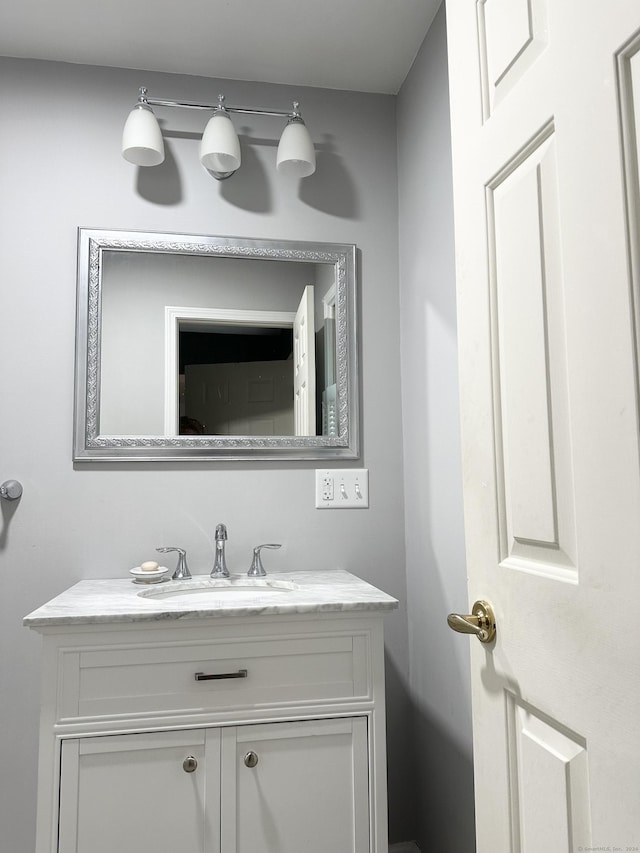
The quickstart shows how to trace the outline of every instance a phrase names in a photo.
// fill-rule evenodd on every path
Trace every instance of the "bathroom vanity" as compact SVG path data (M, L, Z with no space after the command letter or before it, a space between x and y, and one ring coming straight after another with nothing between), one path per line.
M39 761L37 853L248 853L387 853L383 617L398 601L344 571L281 573L253 583L237 577L216 586L206 578L144 586L121 580L84 580L26 617L23 623L43 635L42 702Z

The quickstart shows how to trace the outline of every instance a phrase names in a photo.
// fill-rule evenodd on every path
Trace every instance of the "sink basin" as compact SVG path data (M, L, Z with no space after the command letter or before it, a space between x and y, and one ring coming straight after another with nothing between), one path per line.
M285 596L299 587L294 583L272 579L255 579L244 577L225 579L212 579L208 577L155 585L138 592L138 596L151 602L162 601L168 603L202 605L210 605L217 600L222 601L258 602L263 599L271 600Z

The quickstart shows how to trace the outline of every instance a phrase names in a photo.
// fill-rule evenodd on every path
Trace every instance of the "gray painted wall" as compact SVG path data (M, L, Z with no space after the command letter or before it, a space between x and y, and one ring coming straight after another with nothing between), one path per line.
M60 64L3 59L0 63L0 388L0 479L19 478L26 490L18 507L2 503L0 538L0 753L0 822L3 850L28 853L34 844L40 637L20 626L23 615L83 577L125 577L128 568L153 555L155 546L169 542L188 548L192 570L207 571L212 559L211 536L217 521L228 523L228 562L233 570L248 567L252 546L263 540L285 543L272 564L284 569L337 567L353 571L399 598L403 605L386 620L389 740L390 839L396 841L414 837L410 814L408 662L404 552L398 304L397 201L395 98L272 86ZM81 226L356 243L359 247L362 381L363 465L370 469L371 509L321 513L314 509L314 469L306 463L72 464L72 444L76 229ZM167 135L167 160L161 167L139 172L119 157L121 126L143 83L158 97L207 101L224 91L229 102L282 109L297 96L319 151L317 175L300 184L277 175L274 166L279 121L242 118L243 164L241 172L226 183L216 183L199 165L197 150L203 117L188 111L161 114Z
M414 708L413 734L417 760L414 809L419 822L417 833L422 850L443 853L470 853L475 850L469 681L469 639L449 631L444 616L465 607L467 599L463 529L456 346L456 318L452 191L445 19L443 3L398 98L398 128L401 337L407 575L411 689Z

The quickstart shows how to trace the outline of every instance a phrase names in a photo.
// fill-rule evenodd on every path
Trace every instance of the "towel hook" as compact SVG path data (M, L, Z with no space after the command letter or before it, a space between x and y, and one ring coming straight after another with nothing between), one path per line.
M22 484L16 480L8 480L0 484L0 498L9 501L13 501L17 500L22 496L23 490Z

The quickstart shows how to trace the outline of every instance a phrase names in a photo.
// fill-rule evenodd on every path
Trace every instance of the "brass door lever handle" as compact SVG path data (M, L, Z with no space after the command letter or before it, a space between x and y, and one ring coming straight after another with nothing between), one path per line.
M463 615L452 613L447 616L447 621L450 628L459 633L474 634L482 643L489 643L494 639L496 632L496 625L493 609L489 603L485 601L479 600L474 603L471 615Z

